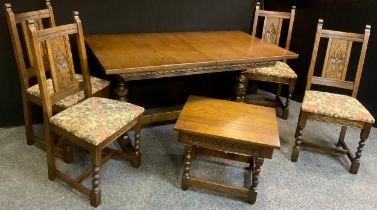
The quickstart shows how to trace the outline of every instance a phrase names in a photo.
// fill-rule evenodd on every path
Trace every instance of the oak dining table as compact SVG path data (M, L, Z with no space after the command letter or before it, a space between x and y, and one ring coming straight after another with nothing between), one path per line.
M116 75L117 79L113 91L116 99L123 101L127 101L127 81L154 79L160 78L231 71L241 71L248 68L274 65L276 61L281 60L298 58L298 54L272 44L240 31L209 31L207 32L185 32L151 33L113 34L106 34L86 35L85 40L88 48L94 55L98 61L106 75ZM177 119L181 110L167 112L147 115L143 117L143 124L147 124L155 122ZM244 82L242 77L238 77L238 82L235 93L237 98L245 91Z

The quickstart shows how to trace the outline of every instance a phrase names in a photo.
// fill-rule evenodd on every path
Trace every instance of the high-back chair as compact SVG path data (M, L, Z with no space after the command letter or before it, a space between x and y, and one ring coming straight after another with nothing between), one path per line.
M371 26L367 25L364 34L358 34L322 29L323 22L320 18L317 28L313 52L308 74L305 94L301 109L296 132L296 139L291 158L292 161L297 161L299 153L299 149L303 147L308 147L327 152L347 155L351 162L350 173L356 174L359 168L361 155L365 142L369 135L372 126L375 121L373 117L368 111L356 98L359 86L369 38ZM302 141L303 130L306 125L306 120L312 120L335 124L342 126L340 136L337 144L338 148L330 148ZM362 44L359 60L354 81L347 81L346 78L352 46L354 42ZM346 134L347 126L361 128L360 140L356 154L353 154L345 143L344 139ZM321 75L317 76L313 76L316 65L318 51L321 39L328 39L328 43ZM312 84L323 86L328 86L348 90L352 92L351 96L311 90Z
M33 56L31 52L31 42L28 33L26 20L34 20L36 29L41 29L55 26L55 20L50 0L45 1L46 9L22 13L14 14L10 3L4 5L5 12L13 47L15 57L17 64L21 86L22 99L25 125L26 130L27 144L31 145L35 143L41 144L43 147L44 143L44 139L33 135L33 124L30 106L30 103L41 105L40 90L33 80L35 81L35 72L33 66ZM105 80L96 77L92 77L91 79L93 95L107 98L109 89L109 82ZM69 107L84 99L84 92L80 92L56 102L53 107L54 111L57 112ZM46 66L46 70L49 70L45 50L46 52L46 47L43 43L43 59ZM52 80L48 80L47 82L49 90L52 94L53 90ZM82 81L82 75L76 73L75 78ZM65 159L68 163L71 159L67 153L67 155Z
M85 195L89 197L92 206L98 206L101 201L101 192L99 186L99 167L115 155L131 161L134 168L140 166L140 138L141 120L144 108L128 103L105 98L92 97L92 92L91 79L89 72L82 25L77 12L74 12L74 19L75 23L46 29L37 30L34 20L29 21L29 29L32 43L33 61L41 94L41 102L43 109L47 159L48 165L48 176L50 180L58 178L64 181L69 185ZM74 180L67 175L57 169L55 163L55 155L54 136L56 135L62 137L77 146L89 152L92 164L92 168L88 170ZM134 152L128 153L108 148L106 147L131 128L135 129ZM54 115L53 112L53 104L70 95L76 94L81 91L84 92L85 99L79 103L72 106ZM77 43L79 61L83 80L78 80L75 76L76 72L73 63L72 51L69 40L73 35ZM50 92L46 76L44 58L45 53L49 66L53 88L53 93ZM91 189L87 188L80 183L91 174L93 179Z
M245 82L244 86L247 86L248 80L272 82L274 83L278 83L278 89L274 103L269 103L265 101L257 101L247 100L248 103L271 106L283 107L283 118L287 120L289 113L289 108L290 100L295 84L297 77L296 73L286 64L286 60L282 61L277 61L275 65L267 67L251 68L241 73L239 80ZM281 42L281 33L284 19L289 21L287 38L285 42L285 49L289 50L293 26L295 14L295 6L293 6L291 12L282 12L262 10L260 8L260 3L258 2L256 6L253 25L252 28L252 35L257 36L257 27L259 18L264 18L262 36L261 34L261 39L267 42L278 46ZM288 93L285 104L280 99L282 84L289 84ZM245 101L245 97L246 91L245 92L236 97L236 101L243 102Z

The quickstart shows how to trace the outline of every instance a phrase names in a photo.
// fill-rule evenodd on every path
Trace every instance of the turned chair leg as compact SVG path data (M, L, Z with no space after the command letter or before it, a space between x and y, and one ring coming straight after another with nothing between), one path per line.
M294 89L295 84L295 80L292 80L289 84L288 93L288 97L287 95L285 106L284 104L283 116L282 118L286 120L288 119L289 113L290 100L292 96L292 93Z
M253 204L255 203L258 191L259 177L260 179L261 166L263 165L264 159L262 158L254 158L254 165L252 169L252 182L249 193L248 198L249 203Z
M94 207L96 207L100 205L101 201L101 197L100 180L100 176L99 174L101 162L101 151L100 151L96 149L96 150L90 152L91 157L92 167L92 187L90 193L90 204Z
M242 73L237 77L237 84L235 90L235 101L238 102L244 102L245 100L246 93L247 89L248 81L247 77Z
M352 163L350 169L350 173L355 174L357 175L360 164L360 157L361 159L363 149L365 145L365 142L369 136L372 125L373 124L365 124L361 132L360 137L359 145L356 152L355 157L352 161Z
M339 138L337 144L335 145L339 147L340 145L341 147L341 143L344 142L345 137L347 129L347 128L346 126L342 126Z
M140 145L140 135L142 123L142 117L139 117L138 123L137 124L134 129L135 130L135 134L134 136L135 140L134 144L134 157L131 162L132 167L137 168L140 166L141 162Z
M297 158L298 160L300 146L302 142L302 136L304 127L305 129L306 123L306 117L301 110L300 114L299 119L295 136L295 144L292 151L291 157L291 161L293 162L297 162Z
M184 190L186 190L188 189L190 176L189 172L191 167L192 157L191 158L192 150L193 146L191 145L186 145L185 148L185 161L184 170L182 178L181 188Z

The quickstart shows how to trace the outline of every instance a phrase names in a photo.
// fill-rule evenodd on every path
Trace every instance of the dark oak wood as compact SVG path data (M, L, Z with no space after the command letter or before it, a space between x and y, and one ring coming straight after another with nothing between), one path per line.
M86 35L85 39L88 46L98 60L106 74L117 74L117 83L114 90L115 96L118 100L126 100L128 91L126 84L127 81L159 78L211 73L229 71L236 71L252 67L256 67L274 65L275 61L279 60L297 58L298 55L290 51L265 42L259 39L240 31L212 31L208 32L192 32L158 33L122 34L90 35ZM171 120L171 114L166 115L146 116L146 122L153 118L153 122L160 121Z
M48 176L50 180L60 179L89 198L91 205L95 207L99 206L101 202L100 175L100 167L113 156L117 156L126 160L130 160L133 167L136 168L140 166L140 133L142 122L142 113L108 137L97 144L80 138L66 130L50 122L50 120L53 115L53 102L83 90L86 99L92 96L91 84L83 32L81 20L79 19L78 12L73 12L74 23L57 27L37 30L34 20L29 20L28 24L33 56L38 84L41 91L41 104L43 108L46 147L48 171ZM55 141L56 135L66 139L71 143L89 152L92 168L84 172L76 178L74 180L56 168L55 157ZM127 153L108 148L106 147L111 143L115 141L130 129L135 129L134 147L132 153ZM75 70L72 59L72 51L69 40L69 35L74 35L76 40L79 60L81 72L83 76L83 82L76 81L75 76ZM54 92L51 96L48 91L45 68L46 66L43 60L45 54L50 65L49 69L54 87ZM89 189L80 183L91 175L92 177L91 188ZM42 43L46 45L47 49L45 53Z
M41 148L45 148L45 142L43 138L34 135L33 128L33 122L31 112L31 103L32 103L42 106L41 98L28 93L26 90L35 84L36 73L33 67L34 65L34 60L32 50L32 43L28 31L27 20L33 20L36 29L48 29L46 28L56 27L53 9L49 0L45 0L45 5L46 9L15 14L12 10L11 4L5 4L4 8L14 53L16 60L20 81L22 97L23 111L25 125L27 144L31 145L37 143ZM72 153L69 145L63 150L56 148L60 157L62 155L65 162L72 162ZM46 43L42 43L43 51L41 52L46 72L50 69L47 59L47 47ZM108 97L109 87L95 93L95 96L104 97ZM54 105L52 110L56 113L61 111L65 108L55 105ZM67 30L78 30L72 24L67 26L62 26ZM56 29L50 29L45 31L43 36L47 37L47 36ZM53 105L60 97L53 98ZM54 84L58 83L55 79Z
M49 0L46 0L45 5L47 9L16 14L12 10L11 4L8 3L4 5L4 8L6 16L11 39L20 79L22 97L23 111L25 125L27 144L32 145L36 142L41 148L45 148L45 142L43 138L34 135L33 128L33 124L31 112L31 102L40 105L41 103L40 98L34 97L27 93L27 89L33 85L29 79L35 78L35 71L32 69L33 59L31 51L31 46L30 39L27 32L27 27L26 20L35 20L35 26L39 29L46 27L51 27L55 26L54 13L53 15L52 7ZM65 162L69 163L73 161L72 158L73 156L71 151L69 151L69 146L63 150L59 148L56 149L57 153L62 156ZM42 23L43 20L48 20L48 25L44 26ZM22 46L21 41L23 39L26 46ZM19 26L22 31L17 30ZM31 100L28 98L34 98ZM26 51L26 54L23 52ZM29 66L26 64L29 63Z
M275 111L273 108L245 104L234 102L195 96L190 96L187 101L179 117L175 126L175 130L179 131L179 142L186 144L185 153L185 164L182 179L182 189L186 190L190 187L206 189L241 197L247 199L251 204L255 203L257 195L259 179L261 168L264 158L271 159L274 149L280 148L280 142ZM252 180L252 184L250 188L246 188L239 186L231 186L224 183L219 183L214 181L197 178L190 176L190 170L192 161L198 154L207 155L239 161L247 163L251 166Z
M320 19L318 24L310 66L307 81L306 90L310 90L313 84L334 87L352 91L352 97L356 98L360 81L370 33L371 26L367 25L364 34L359 34L322 29L324 20ZM292 151L291 160L296 163L301 148L309 148L321 151L327 153L334 153L347 155L351 162L350 173L357 174L360 164L361 153L365 144L365 142L369 135L372 124L370 123L358 121L307 112L301 109L295 136L296 140ZM313 120L342 126L339 139L336 145L342 148L330 148L307 142L303 142L302 136L307 120ZM352 44L354 42L361 42L362 46L358 64L354 81L346 81L346 77ZM352 127L361 128L360 141L357 151L354 155L344 141L346 133L347 126ZM329 39L326 52L323 68L320 76L314 76L314 72L316 64L318 51L321 38Z
M255 104L260 104L259 101L251 100L245 101L246 89L248 85L248 81L251 80L255 83L254 88L257 88L258 81L272 82L278 84L278 90L276 94L276 99L273 101L268 103L268 106L272 106L281 107L283 110L283 119L287 119L289 114L290 99L295 86L296 78L289 78L273 76L268 76L257 73L247 72L249 71L243 71L237 80L238 84L237 83L236 90L237 94L236 101L241 102L245 102ZM259 18L264 18L261 40L278 46L280 42L282 26L284 20L289 21L288 29L287 38L285 42L285 49L289 50L291 39L295 14L295 8L297 7L293 6L291 12L284 12L261 10L259 1L258 1L255 9L254 20L252 28L252 36L257 36L257 27ZM283 84L288 84L288 95L285 103L281 102L280 96ZM286 63L287 59L281 59ZM242 89L239 91L240 87Z

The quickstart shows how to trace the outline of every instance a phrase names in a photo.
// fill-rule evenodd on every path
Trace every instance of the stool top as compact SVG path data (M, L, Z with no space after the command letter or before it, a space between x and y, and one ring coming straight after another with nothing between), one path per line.
M175 130L182 132L235 141L259 145L272 148L280 148L280 142L276 116L276 110L273 108L254 105L196 96L189 96L189 97L176 123Z

